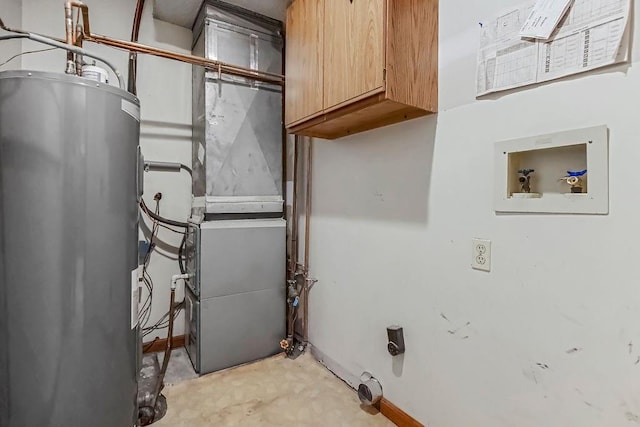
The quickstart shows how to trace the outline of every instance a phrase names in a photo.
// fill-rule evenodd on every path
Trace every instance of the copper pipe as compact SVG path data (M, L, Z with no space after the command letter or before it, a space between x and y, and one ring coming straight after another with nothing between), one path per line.
M74 45L82 49L83 39L83 31L81 25L77 25L76 30L74 41ZM82 76L83 56L79 54L76 54L75 57L76 69L76 73L78 76Z
M293 345L295 333L295 323L298 317L298 307L294 307L292 303L291 304L287 304L288 308L287 319L287 340L289 343L289 345ZM289 295L286 301L289 301Z
M94 34L88 35L85 29L85 40L96 43L140 53L147 54L200 66L210 70L216 71L219 69L229 74L248 78L269 83L283 85L284 80L284 76L276 74L258 71L196 56L186 54L182 54L137 43L114 39L105 36Z
M73 20L73 14L71 5L70 1L64 4L65 20L65 36L66 34L65 42L69 45L73 45L75 36L74 37ZM75 62L74 55L71 51L67 51L67 63L65 73L70 74L75 74Z
M83 34L83 30L81 25L77 25L76 27L76 31L74 39L74 45L80 47L82 47L84 38Z
M305 249L304 264L305 272L309 273L309 260L310 254L309 247L310 235L309 231L310 227L310 220L312 200L311 201L312 179L312 138L308 137L307 142L306 177L306 187L305 220Z
M67 10L71 11L74 6L81 9L83 17L84 39L92 42L122 49L128 50L132 53L139 53L148 54L168 59L175 60L195 65L202 66L207 69L214 70L218 69L226 73L251 79L280 85L284 85L284 76L277 74L259 71L204 58L192 55L182 54L140 44L136 42L129 42L91 33L90 29L89 12L88 7L83 3L79 1L69 1L65 3L65 16L67 16ZM69 41L69 28L67 25L67 44ZM74 24L71 14L71 26ZM65 24L69 25L68 20Z
M309 277L310 239L310 222L312 203L312 145L313 139L308 136L307 141L306 172L305 211L305 243L304 270L305 282L303 288L303 300L304 309L302 325L304 343L308 342L309 336L309 329L308 325L309 313L309 287L311 282Z
M298 174L299 164L299 136L295 135L293 147L293 160L292 169L293 175L292 204L291 219L290 217L291 227L291 234L290 238L291 244L289 248L289 265L288 269L289 273L288 279L292 281L297 282L296 276L298 263L298 236L299 232L298 209L298 198L297 194L298 190L299 172ZM296 334L295 325L300 307L295 307L291 304L288 304L287 340L290 340L290 345L293 345L293 338ZM299 293L302 291L299 288Z
M73 17L71 3L67 2L64 6L65 16L65 29L66 37L65 42L68 44L73 44Z
M91 34L90 28L89 15L89 11L88 6L83 3L79 1L67 1L65 4L65 16L67 16L67 11L68 9L71 19L71 23L66 22L71 25L71 28L73 28L73 24L72 9L77 7L82 13L83 22L83 26L85 34ZM67 35L69 30L67 26Z
M65 23L66 43L82 48L83 32L90 33L90 28L88 11L88 7L83 3L79 1L68 1L64 3L65 15ZM83 56L67 51L67 67L66 72L70 74L73 70L77 76L81 76L82 72ZM73 8L78 8L78 13L76 21L77 26L74 32ZM82 26L79 21L81 12L82 14Z
M74 45L77 45L77 41L80 34L82 34L82 25L80 25L80 16L81 14L79 9L76 16L76 31L74 32L74 36L73 41Z
M65 16L65 23L66 43L75 46L82 47L82 37L83 27L89 32L88 11L88 7L79 1L68 1L64 4ZM81 76L83 59L81 55L74 55L71 51L67 51L67 67L66 72L71 73L75 72L75 74ZM75 31L74 30L73 9L78 7L77 27ZM80 16L80 12L82 12L83 20L83 25L79 25Z
M137 52L130 52L129 59L129 72L128 91L136 96L137 93ZM142 13L144 8L145 0L137 0L132 29L131 42L138 42L140 28L142 17Z
M298 214L298 187L299 151L298 147L299 143L299 137L297 134L294 138L293 153L293 175L292 204L291 227L292 231L291 238L291 255L289 271L290 271L290 279L294 279L297 268L298 260L298 236L299 232L298 227L299 227Z

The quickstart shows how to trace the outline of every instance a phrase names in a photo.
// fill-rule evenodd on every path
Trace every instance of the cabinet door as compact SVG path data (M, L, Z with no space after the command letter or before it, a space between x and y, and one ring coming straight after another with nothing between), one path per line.
M287 9L286 64L286 117L285 121L287 125L305 118L319 112L323 109L323 74L322 70L323 48L324 0L297 0Z
M384 87L384 16L385 0L325 0L325 14L324 77L325 81L324 98L324 109L330 108L336 105Z

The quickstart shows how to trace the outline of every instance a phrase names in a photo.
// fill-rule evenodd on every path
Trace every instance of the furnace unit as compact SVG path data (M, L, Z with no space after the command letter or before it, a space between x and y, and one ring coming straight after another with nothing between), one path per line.
M198 209L194 209L200 220L192 224L187 241L187 266L191 275L185 301L187 350L197 372L203 374L270 356L280 351L279 342L285 337L286 285L286 224L283 218L283 149L282 86L193 67L193 191ZM218 1L204 3L194 27L194 54L236 65L277 74L282 74L282 23Z

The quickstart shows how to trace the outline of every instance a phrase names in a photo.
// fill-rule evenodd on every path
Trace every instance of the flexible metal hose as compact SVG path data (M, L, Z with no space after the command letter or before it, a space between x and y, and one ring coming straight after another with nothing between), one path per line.
M27 39L51 46L74 53L86 56L100 61L106 65L111 69L118 79L120 89L126 90L124 78L115 66L109 61L97 55L76 46L67 44L33 33L17 33L15 34L4 35L0 36L0 41L3 40L23 38Z
M167 346L166 346L163 360L163 364L155 388L151 407L154 409L154 417L155 419L155 410L157 401L164 386L164 379L170 358L173 345L173 326L175 315L174 304L175 306L175 289L171 288L169 319L167 341Z

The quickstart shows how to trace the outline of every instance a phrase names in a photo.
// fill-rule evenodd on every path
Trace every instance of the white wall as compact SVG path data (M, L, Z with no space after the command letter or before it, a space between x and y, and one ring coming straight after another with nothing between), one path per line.
M311 274L320 280L311 291L310 330L312 344L354 376L368 369L381 380L387 398L430 427L466 426L538 427L543 426L620 426L640 424L640 296L637 277L638 248L634 239L640 231L637 170L640 153L640 103L639 36L635 34L632 64L475 101L474 89L479 23L519 0L440 1L440 114L335 141L314 141L314 188L311 239ZM493 142L502 140L604 124L610 127L610 214L606 216L534 215L496 215L493 210ZM493 264L491 273L470 270L472 237L484 237L493 241ZM407 355L394 361L386 350L386 326L396 323L404 326Z
M141 104L141 145L144 156L149 160L182 162L190 166L191 160L191 66L153 57L140 55L138 61L138 94ZM154 207L153 196L156 192L162 192L161 215L184 221L190 215L191 193L191 180L187 174L149 172L145 174L145 199L150 207ZM155 285L154 302L151 323L168 311L169 286L171 276L180 272L171 248L179 246L181 237L162 228L159 239L164 243L152 257L150 272ZM135 0L86 0L90 10L92 32L126 40L130 40ZM22 28L56 37L64 37L64 23L63 0L22 0ZM184 53L191 53L191 31L152 19L152 2L147 2L141 26L139 42ZM22 68L44 71L64 72L65 54L59 50L40 54L24 55L22 61ZM88 42L84 48L102 54L114 63L126 77L128 66L128 53ZM182 316L175 326L175 335L184 334ZM39 49L40 45L26 40L24 50ZM148 338L157 336L164 337L167 333L162 331ZM169 252L167 257L161 256L162 252ZM181 291L178 299L183 299Z

